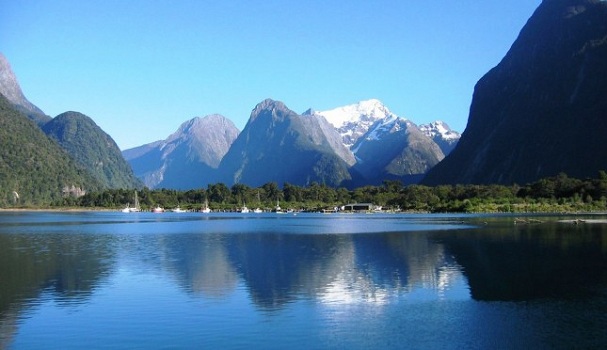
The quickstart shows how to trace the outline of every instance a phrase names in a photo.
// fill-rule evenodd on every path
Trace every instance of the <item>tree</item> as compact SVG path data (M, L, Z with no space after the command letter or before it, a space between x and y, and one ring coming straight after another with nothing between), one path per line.
M250 190L250 187L244 184L239 183L235 184L231 187L231 193L233 197L233 201L238 205L240 205L247 201L247 196Z
M215 184L209 184L208 187L207 192L209 196L209 200L216 203L225 204L230 198L230 191L226 185L222 183Z
M304 198L303 192L304 194L303 188L285 182L283 186L283 192L285 201L290 202L303 202Z
M271 201L279 200L282 196L282 192L279 188L277 183L275 182L271 182L264 184L262 187L266 195L266 198Z

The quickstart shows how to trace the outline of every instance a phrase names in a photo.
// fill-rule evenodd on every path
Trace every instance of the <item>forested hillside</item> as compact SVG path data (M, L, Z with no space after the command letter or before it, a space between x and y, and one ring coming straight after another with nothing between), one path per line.
M84 170L77 166L64 150L55 142L49 139L35 123L17 111L4 96L0 94L0 207L13 206L46 205L56 203L63 203L64 196L69 196L70 191L75 190L98 190L102 187Z
M54 118L43 126L42 130L59 144L81 166L88 170L105 188L134 188L144 186L134 175L129 165L124 159L115 141L96 124L89 116L76 112L65 112Z

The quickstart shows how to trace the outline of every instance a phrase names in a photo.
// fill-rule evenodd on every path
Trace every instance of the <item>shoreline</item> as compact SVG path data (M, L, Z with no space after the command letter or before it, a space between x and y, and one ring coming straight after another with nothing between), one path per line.
M513 215L528 216L546 215L557 216L607 216L607 211L564 212L552 212L548 211L544 212L494 212L490 211L484 212L472 212L468 213L464 212L438 212L434 213L430 212L412 211L402 211L400 212L378 212L378 214L424 214L431 215L435 214L440 215L448 214L469 215L502 215L515 216ZM0 208L0 213L5 212L121 212L122 208L100 208L66 207L64 208Z

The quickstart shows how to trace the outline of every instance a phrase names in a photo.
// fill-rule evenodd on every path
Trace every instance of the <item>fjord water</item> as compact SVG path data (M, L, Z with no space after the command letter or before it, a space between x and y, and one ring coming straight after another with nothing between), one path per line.
M158 349L245 348L362 349L379 348L450 349L473 348L599 348L607 346L607 227L595 215L576 225L560 216L537 217L542 223L516 224L513 216L441 215L246 214L67 212L4 212L0 214L0 349Z

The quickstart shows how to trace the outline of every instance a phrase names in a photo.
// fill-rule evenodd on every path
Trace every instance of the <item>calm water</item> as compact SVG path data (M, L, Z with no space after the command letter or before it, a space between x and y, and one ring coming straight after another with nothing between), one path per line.
M0 349L173 349L290 348L313 349L416 349L607 348L607 225L592 221L576 225L561 221L564 217L542 217L543 224L515 224L512 216L389 215L283 215L267 214L217 215L201 214L4 212L0 214Z

